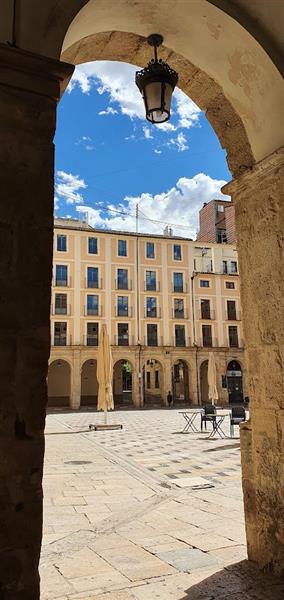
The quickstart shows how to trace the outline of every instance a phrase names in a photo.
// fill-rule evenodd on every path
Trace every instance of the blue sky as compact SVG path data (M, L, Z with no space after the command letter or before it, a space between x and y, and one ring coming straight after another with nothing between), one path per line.
M74 217L86 215L91 225L96 227L126 230L135 230L135 204L139 203L139 231L161 233L166 225L172 225L174 233L188 237L195 237L198 224L198 212L203 203L218 197L225 199L219 189L230 177L226 161L226 154L221 148L217 137L204 115L193 102L178 89L174 93L171 121L159 126L152 125L145 120L143 101L134 81L136 68L125 63L99 61L78 66L59 106L55 142L56 146L56 172L55 193L56 215Z

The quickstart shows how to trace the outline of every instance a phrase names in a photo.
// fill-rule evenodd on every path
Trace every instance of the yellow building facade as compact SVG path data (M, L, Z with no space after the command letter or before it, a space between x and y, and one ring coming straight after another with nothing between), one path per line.
M49 404L69 406L76 410L82 405L96 404L97 397L96 360L101 324L106 324L111 340L114 368L113 387L115 406L167 406L167 394L171 392L175 402L184 405L205 403L208 399L207 372L209 353L214 352L217 368L217 384L220 404L242 401L245 395L245 374L237 252L234 245L198 242L170 235L153 235L97 230L84 222L68 219L56 219L54 227L54 248L51 317L51 349L48 378Z

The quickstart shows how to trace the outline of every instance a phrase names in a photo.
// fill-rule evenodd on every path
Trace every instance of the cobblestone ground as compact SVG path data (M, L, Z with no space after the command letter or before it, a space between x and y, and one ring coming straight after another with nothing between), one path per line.
M123 430L88 432L89 423L103 423L103 415L82 410L78 413L54 412L47 417L44 487L44 534L41 563L41 600L50 600L232 600L284 600L284 582L261 574L246 559L245 537L240 474L240 460L239 439L207 439L209 433L181 434L185 422L177 410L123 411L109 414L109 423L122 423ZM228 423L224 428L228 434Z

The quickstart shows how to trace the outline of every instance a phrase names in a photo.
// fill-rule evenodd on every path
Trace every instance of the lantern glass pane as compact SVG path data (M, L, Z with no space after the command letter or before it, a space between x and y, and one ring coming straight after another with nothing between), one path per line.
M161 83L159 82L155 82L151 83L148 83L145 87L144 93L145 93L147 101L148 110L151 111L162 108L161 107Z
M170 115L171 100L173 91L172 87L170 84L166 83L165 86L164 107L165 109L168 113Z

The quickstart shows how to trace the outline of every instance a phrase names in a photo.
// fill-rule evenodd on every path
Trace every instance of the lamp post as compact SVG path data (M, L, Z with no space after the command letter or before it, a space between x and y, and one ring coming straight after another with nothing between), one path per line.
M147 39L149 45L154 46L154 57L144 69L136 72L136 83L142 95L144 101L146 113L146 119L152 123L159 124L168 121L170 117L171 96L178 81L178 74L168 64L157 57L157 48L163 43L163 37L159 34L151 34Z

